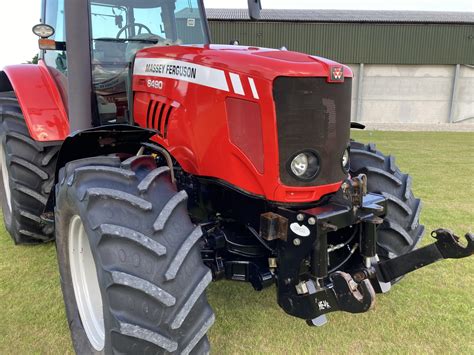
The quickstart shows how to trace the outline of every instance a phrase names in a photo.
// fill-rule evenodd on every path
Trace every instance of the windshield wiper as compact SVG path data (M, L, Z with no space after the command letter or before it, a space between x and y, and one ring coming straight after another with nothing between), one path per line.
M96 41L113 42L124 43L129 42L133 42L152 43L155 44L159 42L159 40L157 39L140 39L134 38L130 39L114 38L97 38L92 40Z

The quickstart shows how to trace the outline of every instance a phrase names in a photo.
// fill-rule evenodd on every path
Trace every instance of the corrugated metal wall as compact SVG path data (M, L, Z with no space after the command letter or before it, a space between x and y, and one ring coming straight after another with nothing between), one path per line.
M385 24L363 23L320 23L286 22L221 21L211 20L210 25L213 43L222 43L226 44L235 39L239 40L242 45L252 45L261 47L278 48L284 46L291 50L327 57L343 63L392 64L474 64L474 25L434 24Z

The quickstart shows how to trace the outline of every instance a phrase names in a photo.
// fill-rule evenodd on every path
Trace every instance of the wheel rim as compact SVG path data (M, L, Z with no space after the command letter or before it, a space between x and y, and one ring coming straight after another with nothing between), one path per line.
M69 236L68 234L70 268L75 296L80 317L86 334L92 346L98 351L104 349L105 338L103 312L102 300L95 262L92 254L88 238L81 219L76 215L71 218L69 226Z
M9 180L9 176L6 161L6 157L4 149L3 144L0 143L0 165L2 176L5 195L8 207L10 212L12 211L11 202L11 194Z

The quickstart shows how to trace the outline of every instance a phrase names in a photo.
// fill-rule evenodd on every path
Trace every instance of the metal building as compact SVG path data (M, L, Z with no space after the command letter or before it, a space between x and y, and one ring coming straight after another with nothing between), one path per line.
M355 77L353 91L353 120L366 123L415 123L430 124L456 122L474 123L474 53L474 13L446 12L326 10L262 10L262 21L251 22L245 9L207 9L214 43L228 43L232 40L238 40L241 44L272 48L286 47L287 49L330 58L352 67Z

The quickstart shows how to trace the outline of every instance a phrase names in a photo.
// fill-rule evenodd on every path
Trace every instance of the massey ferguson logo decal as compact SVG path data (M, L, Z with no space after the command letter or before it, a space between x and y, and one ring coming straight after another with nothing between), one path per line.
M344 81L344 74L343 67L339 67L339 66L337 67L332 67L331 70L331 81L342 82Z
M209 67L188 62L165 58L136 58L134 66L134 74L148 77L151 82L147 83L149 87L161 89L160 79L165 78L188 82L213 88L229 92L229 88L224 71L219 69ZM156 83L153 78L158 78Z

